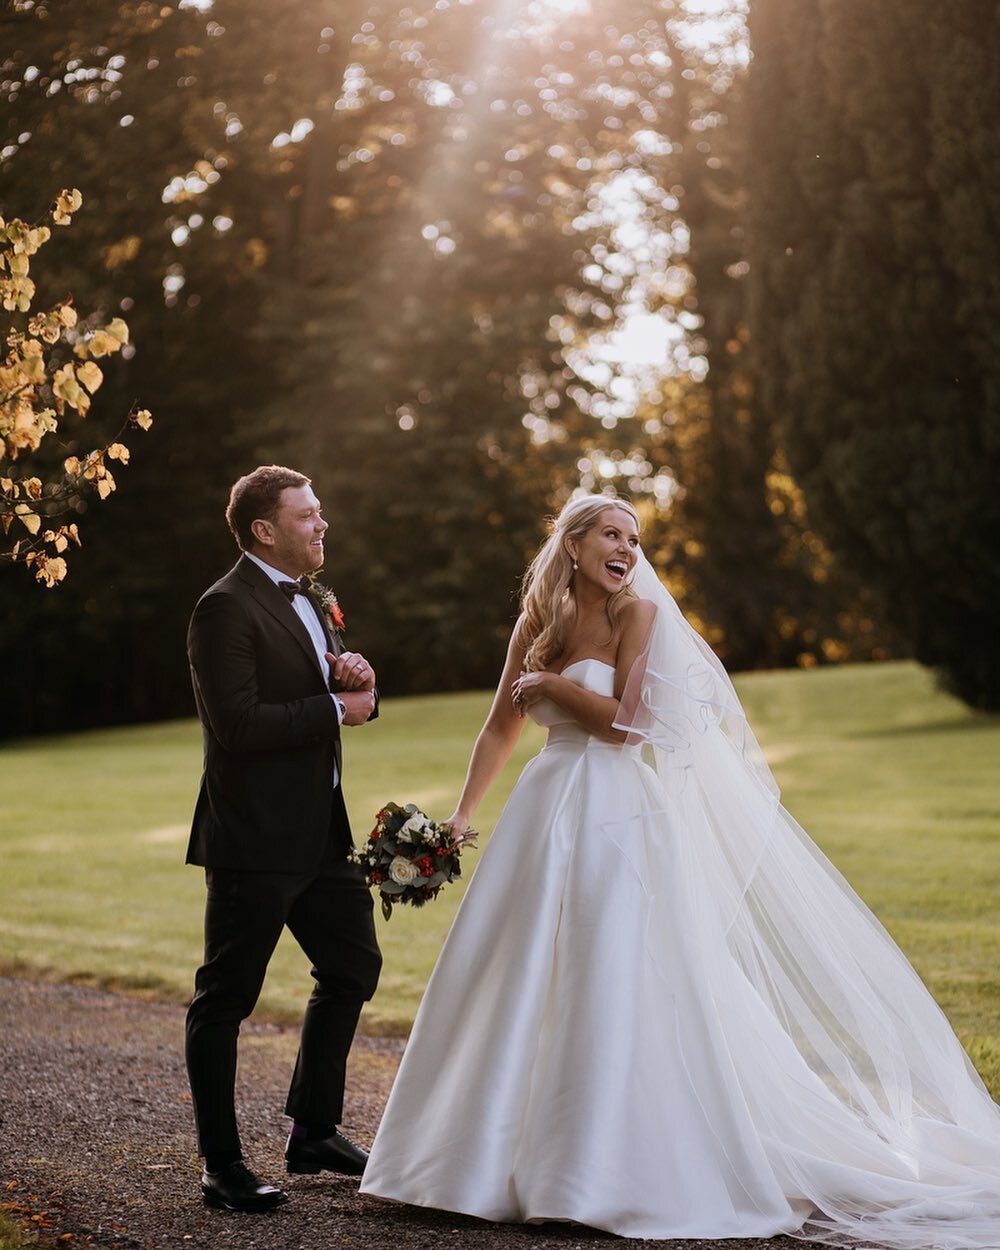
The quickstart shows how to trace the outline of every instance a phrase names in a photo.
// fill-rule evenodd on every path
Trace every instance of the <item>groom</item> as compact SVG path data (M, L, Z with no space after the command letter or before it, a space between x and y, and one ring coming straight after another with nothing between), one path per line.
M372 917L372 901L360 869L347 860L352 840L341 788L341 727L365 724L377 714L375 674L363 656L342 649L336 600L329 616L307 580L324 563L325 520L308 478L287 468L263 465L234 483L225 517L243 554L233 569L201 596L190 622L188 648L195 696L204 736L204 769L186 861L206 868L205 955L187 1017L186 1053L200 1153L206 1157L201 1189L206 1203L243 1211L266 1211L288 1200L284 1191L261 1181L243 1162L234 1106L238 1029L256 1003L271 954L286 924L311 962L315 984L304 1016L300 1046L285 1109L293 1122L285 1153L288 1173L362 1173L368 1155L337 1130L342 1116L346 1061L362 1006L375 991L381 964Z

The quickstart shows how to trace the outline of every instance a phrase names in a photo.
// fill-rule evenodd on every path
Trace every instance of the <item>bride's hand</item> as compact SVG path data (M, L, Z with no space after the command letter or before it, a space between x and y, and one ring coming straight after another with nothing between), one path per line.
M534 672L521 673L513 683L511 692L513 704L519 715L524 716L527 709L546 695L548 686L554 675L543 670Z
M458 844L467 842L474 845L475 839L478 835L471 827L468 817L461 809L457 809L455 813L444 823L450 827L452 842Z

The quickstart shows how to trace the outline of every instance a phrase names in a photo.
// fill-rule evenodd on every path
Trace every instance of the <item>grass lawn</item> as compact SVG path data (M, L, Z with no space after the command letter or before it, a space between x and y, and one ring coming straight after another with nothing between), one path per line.
M977 716L934 689L930 678L914 664L898 663L750 675L737 682L751 718L783 789L785 803L890 929L943 1007L996 1097L1000 1091L1000 719ZM202 875L182 862L200 767L200 731L194 720L7 744L0 752L0 788L5 798L0 840L4 900L0 916L0 965L4 970L122 987L185 1000L201 950ZM345 752L348 796L357 837L368 833L372 813L387 799L416 802L438 818L450 815L489 695L471 693L385 701L379 721L349 733ZM406 1031L461 894L455 885L422 910L397 909L388 925L378 917L386 960L382 986L362 1025L369 1031ZM279 1020L298 1019L310 984L308 965L292 941L284 938L272 963L259 1011ZM477 817L479 828L490 831L516 774L542 742L542 732L529 725L514 760Z

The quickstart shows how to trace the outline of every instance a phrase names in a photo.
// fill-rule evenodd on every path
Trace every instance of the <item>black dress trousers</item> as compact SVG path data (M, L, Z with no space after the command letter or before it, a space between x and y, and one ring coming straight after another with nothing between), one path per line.
M382 962L374 929L372 898L360 868L346 860L350 844L345 818L334 820L325 857L314 873L277 873L206 867L205 957L195 981L196 992L187 1014L186 1051L200 1154L240 1150L234 1102L238 1034L241 1022L251 1014L258 998L269 961L285 924L311 962L315 985L306 1008L299 1049L285 1112L303 1124L339 1124L342 1116L347 1058L363 1004L375 991ZM336 806L343 813L343 802L338 789Z

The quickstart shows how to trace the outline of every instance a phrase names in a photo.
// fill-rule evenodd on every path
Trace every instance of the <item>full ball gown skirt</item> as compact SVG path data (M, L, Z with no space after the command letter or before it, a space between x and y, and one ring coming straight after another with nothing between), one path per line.
M879 933L896 977L901 962L934 1021L934 1061L955 1065L962 1125L905 1123L906 1141L892 1140L880 1108L865 1108L830 1061L806 1062L821 1045L794 1038L749 974L736 913L720 918L702 857L691 853L699 814L682 771L665 782L644 762L642 748L598 741L544 701L533 713L550 730L547 744L523 771L469 885L424 996L364 1174L362 1192L499 1221L571 1221L637 1238L747 1238L803 1231L835 1242L863 1235L874 1212L880 1237L900 1223L897 1245L1000 1246L1000 1120L942 1017L886 935ZM818 853L811 846L788 872L788 889L804 892L805 914L821 903L836 910L839 898L809 899ZM599 660L569 665L564 675L599 694L612 694L614 670ZM722 799L733 819L754 799L737 788ZM830 1225L808 1221L823 1211L839 1213ZM924 1134L932 1146L926 1159L919 1158Z

